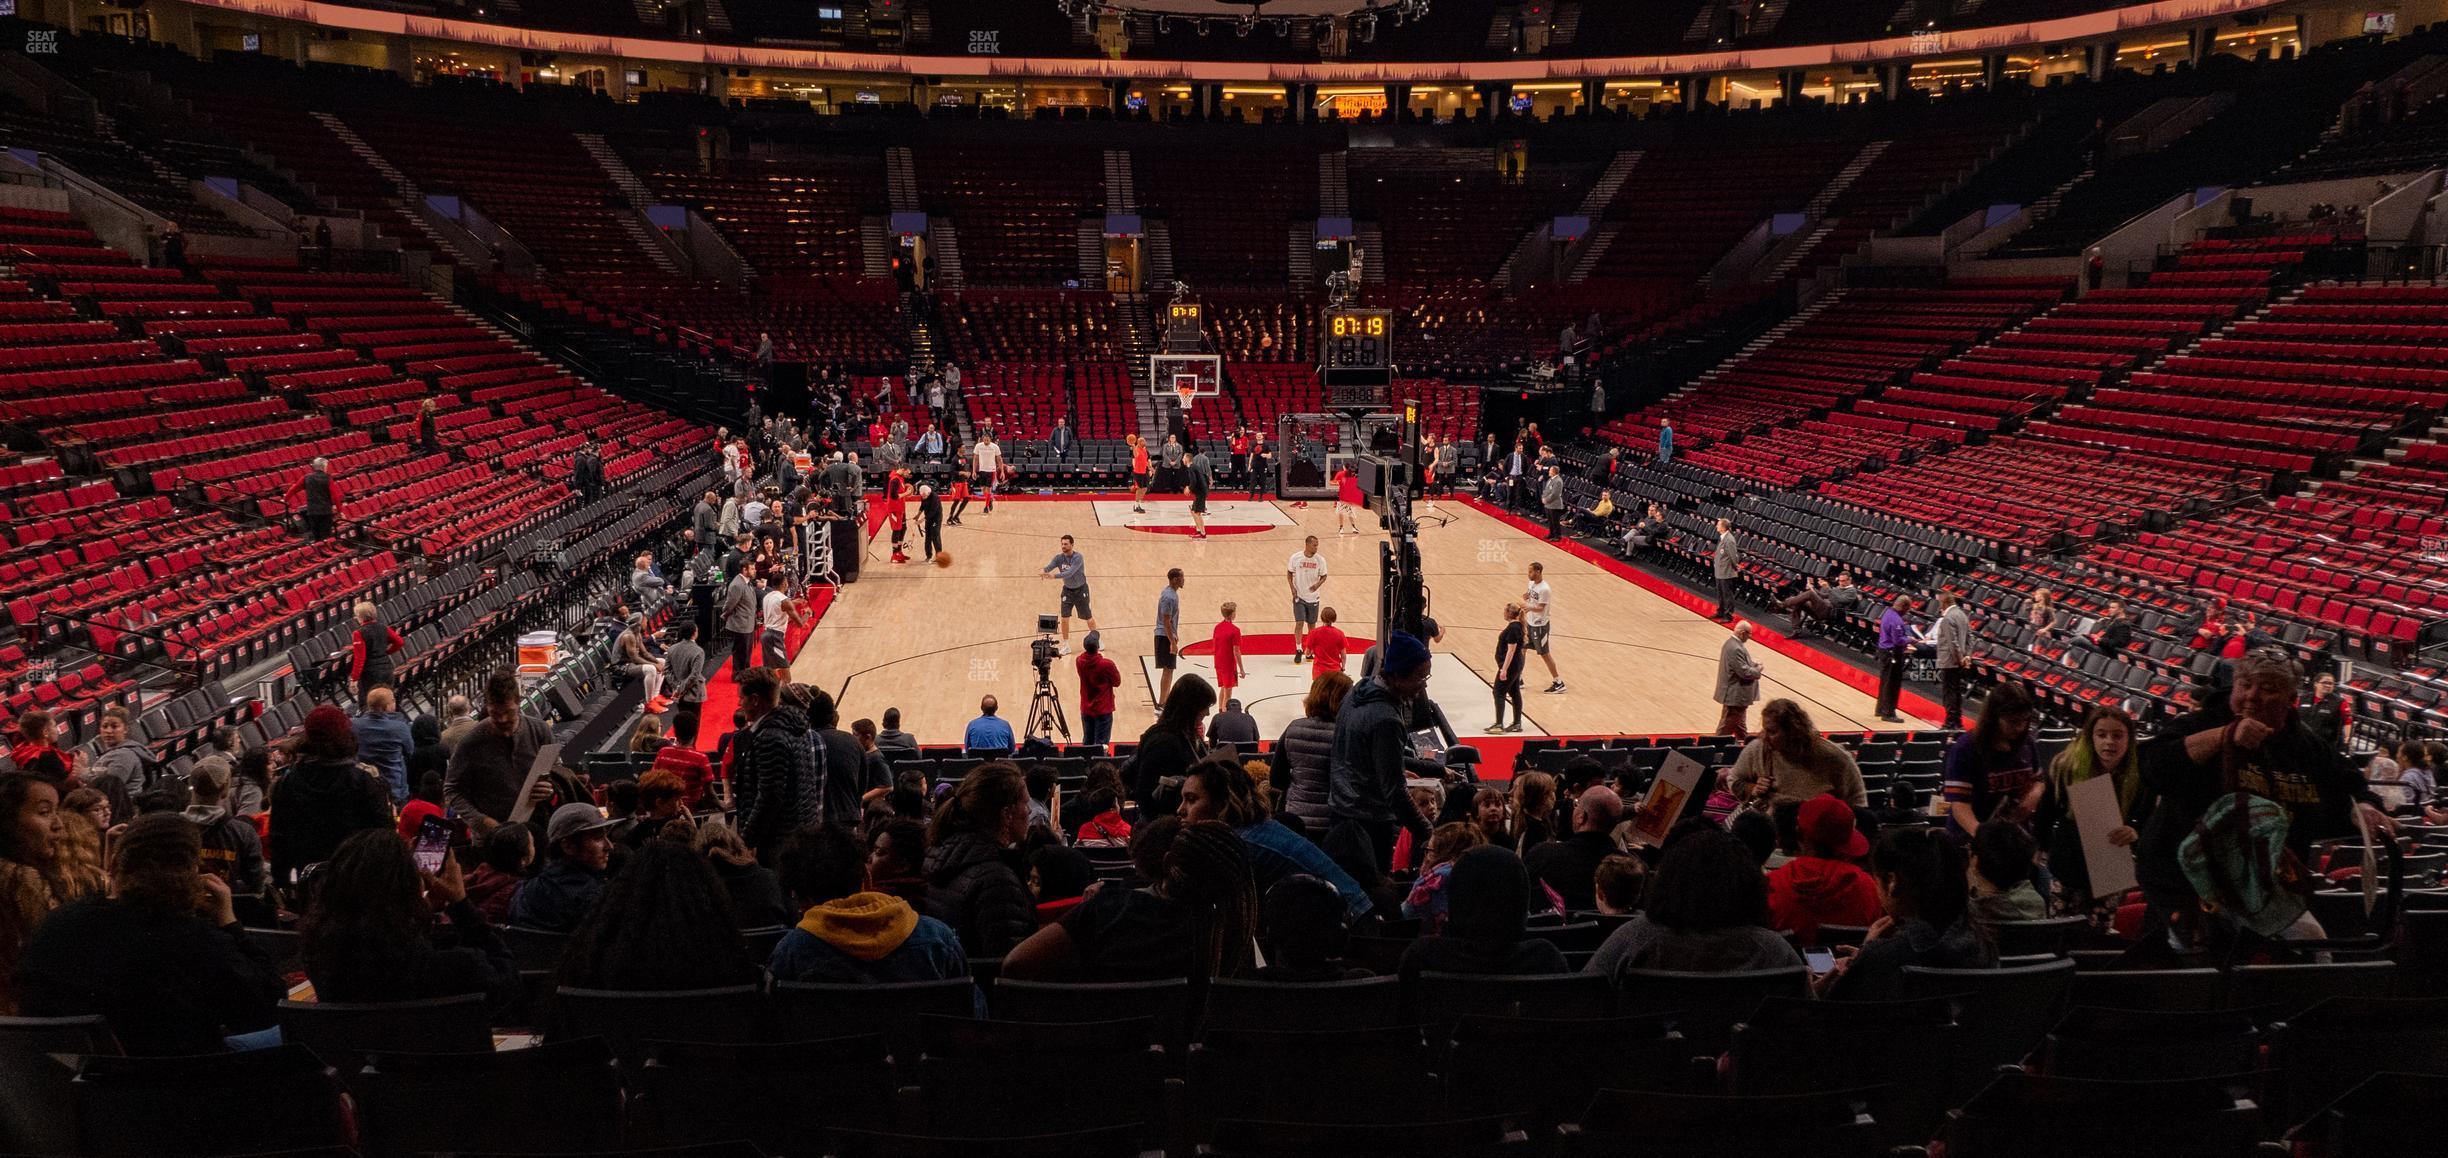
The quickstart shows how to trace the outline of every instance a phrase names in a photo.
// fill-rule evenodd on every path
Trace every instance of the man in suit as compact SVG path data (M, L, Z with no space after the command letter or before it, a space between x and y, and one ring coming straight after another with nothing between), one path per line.
M1758 683L1763 670L1748 651L1747 644L1753 632L1752 625L1746 621L1736 623L1721 649L1714 698L1723 708L1717 734L1733 736L1738 742L1748 742L1750 735L1747 724L1748 707L1759 698Z
M1950 729L1962 729L1964 691L1969 676L1968 657L1972 647L1972 631L1967 612L1954 592L1942 591L1936 596L1941 612L1934 629L1933 640L1936 650L1936 663L1940 678L1944 713L1943 726Z
M692 514L692 528L695 533L695 541L700 544L711 544L718 541L720 498L716 491L707 490L694 508Z
M602 462L594 445L590 443L581 447L575 457L572 468L572 482L586 501L592 502L601 496L604 485L604 475Z
M1552 542L1564 538L1563 521L1565 509L1565 490L1560 467L1551 466L1546 469L1546 476L1541 486L1541 503L1546 519L1546 539Z
M1063 461L1067 459L1073 445L1072 433L1067 423L1067 418L1058 418L1056 426L1051 433L1049 440L1052 453L1056 461Z
M1711 617L1718 621L1729 621L1733 618L1734 580L1738 576L1741 559L1740 545L1729 518L1719 518L1716 522L1718 538L1712 553L1712 573L1715 583L1717 602Z
M745 565L732 568L718 607L720 626L730 637L732 656L732 673L735 684L750 667L759 624L757 593L747 574Z

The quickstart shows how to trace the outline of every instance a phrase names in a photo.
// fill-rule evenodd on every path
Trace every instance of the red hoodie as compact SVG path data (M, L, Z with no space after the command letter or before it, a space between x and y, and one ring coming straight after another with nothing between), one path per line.
M1860 867L1844 861L1805 856L1793 860L1767 874L1769 914L1772 928L1792 931L1804 945L1815 945L1820 924L1868 926L1884 914L1874 880Z

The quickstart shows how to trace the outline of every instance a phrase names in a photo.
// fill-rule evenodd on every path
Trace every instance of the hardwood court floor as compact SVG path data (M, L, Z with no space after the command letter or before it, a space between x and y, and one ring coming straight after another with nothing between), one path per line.
M1028 659L1035 615L1057 610L1059 583L1039 574L1068 533L1083 553L1103 650L1122 670L1113 737L1131 741L1153 720L1152 627L1166 569L1183 567L1182 629L1194 651L1179 670L1213 674L1202 648L1226 600L1238 603L1238 624L1253 642L1244 694L1268 739L1296 712L1307 665L1293 670L1281 638L1292 629L1285 563L1307 533L1317 534L1331 573L1321 595L1353 638L1352 671L1374 627L1380 532L1337 536L1332 505L1211 501L1211 538L1189 539L1186 500L1168 496L1134 517L1127 502L1027 498L1002 501L991 515L973 503L961 526L944 528L952 566L890 565L884 538L876 540L860 581L845 588L792 666L794 678L835 691L845 721L900 707L905 728L926 743L957 743L985 693L999 698L1001 714L1019 730L1036 680ZM1444 628L1431 692L1460 734L1483 735L1493 713L1487 686L1504 605L1522 597L1528 563L1542 562L1553 593L1553 653L1569 691L1542 695L1548 675L1535 654L1523 674L1530 735L1705 733L1714 730L1720 710L1711 697L1725 627L1476 510L1448 503L1435 508L1450 524L1422 526L1421 548L1434 616ZM1872 697L1754 641L1753 652L1766 668L1761 698L1795 697L1823 730L1929 728L1927 720L1888 726L1874 720ZM1057 660L1052 673L1074 739L1079 738L1077 683L1071 655ZM1073 622L1074 654L1083 629Z

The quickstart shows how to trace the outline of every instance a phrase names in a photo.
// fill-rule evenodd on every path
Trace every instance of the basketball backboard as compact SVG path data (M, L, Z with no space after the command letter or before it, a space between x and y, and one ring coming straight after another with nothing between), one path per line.
M1185 407L1198 397L1214 397L1221 392L1221 357L1213 354L1180 354L1159 353L1150 355L1148 387L1158 397Z

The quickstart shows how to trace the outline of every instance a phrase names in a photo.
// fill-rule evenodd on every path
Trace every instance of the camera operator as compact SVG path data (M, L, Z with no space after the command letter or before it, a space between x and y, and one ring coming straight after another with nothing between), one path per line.
M1102 746L1110 742L1115 702L1115 692L1122 682L1117 664L1101 653L1101 634L1092 630L1083 635L1082 651L1075 661L1080 687L1080 706L1085 744Z

